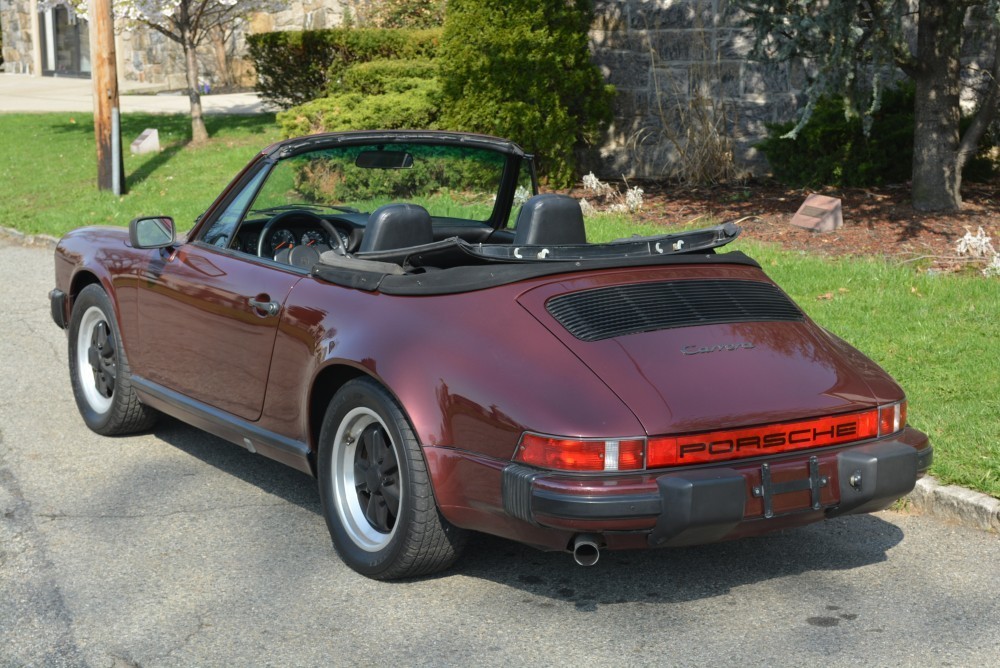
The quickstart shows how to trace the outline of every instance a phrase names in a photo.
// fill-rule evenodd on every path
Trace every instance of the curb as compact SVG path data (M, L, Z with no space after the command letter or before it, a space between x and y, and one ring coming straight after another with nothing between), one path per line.
M1000 532L1000 500L988 495L955 485L943 486L934 477L926 476L918 481L913 491L905 499L911 503L913 508L923 513L937 518L956 522L969 527L987 531Z
M14 229L0 226L0 238L22 246L43 247L54 249L58 243L58 239L50 235L39 234L35 235L26 234Z
M971 528L1000 533L1000 500L988 495L955 485L941 485L934 477L926 476L917 481L915 488L904 500L910 503L912 508L921 513L948 521L953 521ZM0 237L23 246L29 246L54 248L59 240L50 235L28 235L14 229L0 226Z

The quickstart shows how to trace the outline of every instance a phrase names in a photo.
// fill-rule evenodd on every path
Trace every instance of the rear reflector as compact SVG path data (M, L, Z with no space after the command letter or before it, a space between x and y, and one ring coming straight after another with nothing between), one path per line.
M715 462L834 445L878 437L879 413L878 409L865 412L827 417L796 422L712 432L686 436L653 438L649 440L648 467L654 468Z

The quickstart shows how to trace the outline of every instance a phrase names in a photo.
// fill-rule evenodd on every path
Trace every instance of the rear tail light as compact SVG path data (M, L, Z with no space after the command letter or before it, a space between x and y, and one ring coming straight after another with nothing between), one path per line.
M906 400L866 411L790 422L677 436L654 437L647 439L571 439L524 433L515 456L516 461L546 469L565 471L598 472L633 471L718 462L858 442L895 434L906 426Z
M515 459L524 463L544 468L569 471L612 471L641 470L644 466L645 440L639 439L583 440L555 438L526 433L522 437Z
M903 429L906 424L907 403L905 400L900 402L880 407L879 410L879 436L886 436L897 432Z

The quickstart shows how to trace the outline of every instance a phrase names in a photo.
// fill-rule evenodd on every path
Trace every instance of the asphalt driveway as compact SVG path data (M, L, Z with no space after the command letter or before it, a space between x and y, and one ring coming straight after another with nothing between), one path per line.
M53 285L52 251L0 242L0 278L7 300L0 326L2 383L0 387L0 665L62 666L565 665L970 666L997 665L1000 635L1000 536L925 517L891 512L839 519L804 529L720 545L642 553L605 553L595 568L577 568L568 554L551 554L485 536L475 539L456 568L437 577L399 583L373 583L348 570L334 554L322 519L315 484L310 478L177 422L165 419L151 434L107 439L88 432L77 414L68 382L65 335L50 320L46 293Z

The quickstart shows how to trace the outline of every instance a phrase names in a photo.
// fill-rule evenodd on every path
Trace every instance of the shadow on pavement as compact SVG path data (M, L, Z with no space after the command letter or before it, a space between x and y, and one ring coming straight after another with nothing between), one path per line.
M450 570L428 579L470 576L525 591L542 607L571 603L580 612L594 612L601 606L641 602L649 604L673 603L718 597L745 585L800 576L812 578L825 571L851 570L886 561L888 552L903 539L902 529L874 515L861 515L838 518L802 528L780 531L765 536L696 547L626 552L602 552L599 564L589 568L577 566L568 553L538 551L531 547L484 534L472 533L464 554ZM323 522L315 482L308 476L169 418L163 418L154 433L160 439L213 467L298 506L316 512L316 522ZM865 587L860 577L858 587Z

